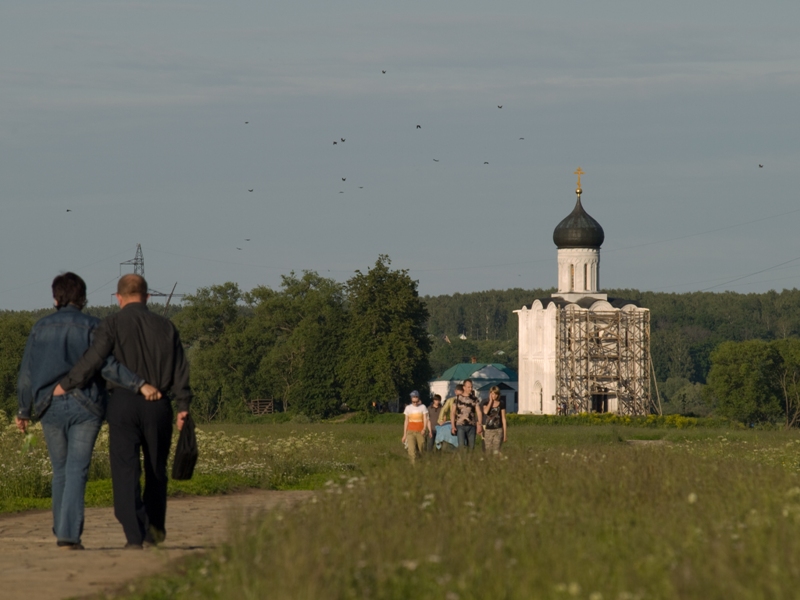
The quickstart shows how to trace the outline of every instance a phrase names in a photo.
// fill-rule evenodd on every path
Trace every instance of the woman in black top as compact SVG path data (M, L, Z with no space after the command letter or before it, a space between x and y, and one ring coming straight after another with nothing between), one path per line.
M499 386L493 386L490 390L489 399L487 403L483 405L484 419L484 451L492 453L499 453L503 443L507 441L506 403L504 398L501 397Z

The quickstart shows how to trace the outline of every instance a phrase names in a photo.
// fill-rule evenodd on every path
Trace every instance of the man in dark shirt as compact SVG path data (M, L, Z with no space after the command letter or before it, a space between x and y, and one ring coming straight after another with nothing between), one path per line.
M436 439L436 434L438 423L442 409L441 395L435 394L431 404L428 408L431 434L428 439L427 444L427 451L434 451Z
M55 390L56 394L81 386L93 376L111 353L121 363L153 385L164 395L154 401L118 388L112 390L107 412L115 516L123 527L127 540L126 548L142 548L144 543L155 544L163 541L166 534L167 465L172 433L172 399L176 401L178 430L182 428L191 400L188 366L177 330L170 321L149 311L146 304L148 298L146 281L140 275L128 274L119 279L116 297L122 310L107 318L98 326L92 345ZM140 449L144 454L145 484L143 495L140 487L141 466Z

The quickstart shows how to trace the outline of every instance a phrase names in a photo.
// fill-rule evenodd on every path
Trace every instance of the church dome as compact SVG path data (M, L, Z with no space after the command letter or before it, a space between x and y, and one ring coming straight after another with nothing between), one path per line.
M572 212L557 225L553 234L553 240L558 249L571 248L600 248L604 240L604 231L600 224L585 211L581 204L580 189L578 187L578 197L575 207Z

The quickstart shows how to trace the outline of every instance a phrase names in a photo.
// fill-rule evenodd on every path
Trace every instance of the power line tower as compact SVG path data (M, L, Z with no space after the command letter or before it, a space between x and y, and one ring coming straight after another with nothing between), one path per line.
M134 270L133 271L134 274L144 277L145 275L143 254L140 242L137 246L135 256L133 259L120 263L120 277L122 274L122 265L133 265Z
M136 253L133 259L126 261L120 262L120 278L122 275L123 266L132 265L133 267L133 274L139 275L143 277L145 276L145 268L142 248L140 243L137 243ZM166 315L170 302L173 297L179 298L183 297L183 294L175 294L174 292L177 285L177 281L173 287L171 292L168 294L149 288L148 292L151 297L165 297L167 298L164 309L164 314Z

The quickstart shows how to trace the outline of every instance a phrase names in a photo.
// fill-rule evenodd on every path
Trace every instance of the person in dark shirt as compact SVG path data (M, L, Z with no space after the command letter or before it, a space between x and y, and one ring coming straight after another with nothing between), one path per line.
M431 434L428 438L427 443L427 450L432 452L435 448L436 434L438 423L442 409L441 395L435 394L430 406L428 408Z
M482 408L484 416L484 451L493 454L499 453L503 444L507 441L506 399L500 393L500 388L494 385L490 390L489 398Z
M148 285L142 276L128 273L119 280L116 294L121 310L107 318L98 326L92 345L56 389L56 393L78 387L91 378L109 354L162 392L157 399L150 400L120 388L113 388L107 411L115 516L121 524L127 539L126 548L139 549L145 544L158 544L166 537L167 464L172 434L172 399L177 404L177 428L181 430L190 406L189 368L177 330L170 321L149 311L146 305ZM140 452L144 455L145 485L143 492L140 488L141 465Z
M94 445L106 411L107 393L104 378L134 393L157 394L157 390L109 356L103 363L100 373L66 395L53 393L57 384L90 346L100 319L81 313L86 301L86 283L76 273L68 272L57 276L52 283L52 292L56 311L38 320L29 334L22 360L18 380L18 411L16 417L16 427L25 433L32 418L41 420L53 471L52 490L53 530L60 548L82 550L81 536L84 524L84 496Z

